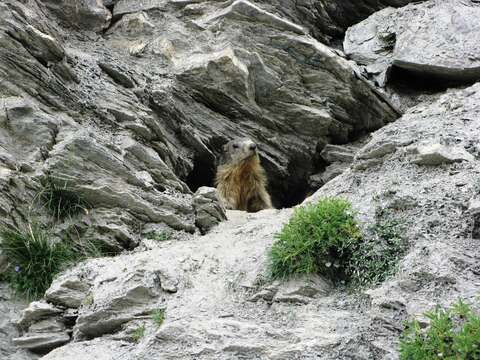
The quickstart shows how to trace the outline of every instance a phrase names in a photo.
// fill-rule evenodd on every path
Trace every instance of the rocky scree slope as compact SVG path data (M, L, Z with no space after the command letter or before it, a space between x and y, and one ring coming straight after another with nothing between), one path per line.
M417 98L413 101L387 87L391 99L372 82L374 76L400 64L392 54L403 45L390 40L401 36L403 15L396 17L385 48L370 61L381 70L363 69L326 44L337 44L346 28L386 5L403 6L410 1L357 2L353 5L319 2L186 1L59 1L8 0L0 4L1 206L5 226L22 226L33 218L51 224L51 218L35 200L46 185L69 188L88 205L88 211L55 221L51 228L56 237L78 236L80 241L99 239L117 252L136 248L135 253L89 261L58 277L42 302L33 302L19 321L22 334L14 343L29 350L44 351L66 344L45 358L62 358L121 354L127 358L200 358L349 358L353 352L361 358L394 358L402 319L439 301L447 304L458 296L472 298L477 290L475 262L478 258L471 235L477 233L474 204L468 213L465 204L475 195L474 176L477 153L473 138L478 131L478 86L434 97ZM379 288L360 295L348 295L316 277L279 284L264 284L265 253L292 210L268 211L253 215L229 213L230 220L203 238L197 235L224 217L211 194L203 188L193 196L199 186L211 184L223 143L236 136L249 136L261 145L261 158L270 179L270 189L277 207L290 206L340 173L314 196L341 195L350 199L366 224L385 209L413 225L407 229L412 249L401 265L402 272ZM430 1L397 10L389 8L364 21L368 22L384 12L398 11L429 34L435 34L435 13L477 12L475 1ZM427 100L411 110L399 121L379 131L365 146L339 147L395 120L400 114L391 103L404 110L421 100ZM476 17L441 23L452 34L475 34ZM458 71L429 72L447 66L441 62L417 68L428 79L451 79ZM160 245L145 238L147 233L176 230L171 240ZM348 30L344 46L350 56L364 66L371 64L347 49L353 33L362 31L362 23ZM151 319L151 312L166 308L168 320L157 330ZM451 54L448 66L475 68L475 58L466 56L451 66ZM456 86L476 81L474 70L456 78ZM466 52L473 52L476 42L466 42ZM408 59L409 68L425 60ZM134 336L143 328L143 337ZM417 191L424 180L423 192Z
M404 320L428 310L436 304L447 305L459 298L474 302L480 289L478 237L479 191L476 176L480 171L479 152L476 139L480 131L480 83L464 90L449 92L432 104L414 107L398 121L376 132L371 139L358 153L350 169L328 183L306 202L326 196L340 196L352 202L363 224L374 224L385 215L402 222L410 245L408 253L401 261L397 274L376 288L354 293L336 289L321 277L311 276L284 282L265 283L266 251L273 243L273 236L293 213L291 209L262 211L256 214L230 211L228 220L206 235L182 242L169 241L150 249L148 244L140 251L111 258L89 260L59 276L47 292L45 302L32 303L20 320L20 324L36 324L40 309L48 309L41 321L52 325L74 318L72 342L49 353L44 359L64 359L81 354L82 359L115 358L120 354L126 359L158 358L173 359L232 359L236 358L281 359L350 359L354 353L358 359L391 359L397 357L397 344ZM166 320L159 328L150 315L157 309L166 309ZM21 341L35 343L36 332L29 330ZM145 331L141 340L134 340L134 332L144 325ZM64 328L50 335L49 339L60 338L69 330Z

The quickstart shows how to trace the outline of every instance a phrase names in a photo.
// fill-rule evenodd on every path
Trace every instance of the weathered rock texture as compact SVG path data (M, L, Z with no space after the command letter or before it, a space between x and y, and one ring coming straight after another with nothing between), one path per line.
M436 103L418 105L396 122L374 133L371 140L360 149L348 170L328 183L306 201L311 202L325 196L340 196L352 202L362 224L366 227L385 217L399 221L409 242L408 254L401 260L398 272L378 287L353 293L338 290L319 276L269 283L264 277L267 265L267 254L276 233L292 214L292 209L265 210L255 214L233 211L228 212L229 221L224 222L205 236L197 236L190 241L162 243L157 249L107 258L86 261L57 278L48 294L49 301L67 308L66 317L76 316L71 325L74 341L49 353L44 360L64 359L84 351L84 359L111 358L122 348L125 359L152 358L160 355L166 359L191 359L204 357L210 359L250 358L269 359L351 359L353 352L360 359L397 359L398 337L407 318L415 316L437 304L447 305L459 298L474 302L480 290L478 279L479 247L472 234L478 234L474 204L479 192L475 175L480 173L480 151L476 139L480 133L480 83L465 90L446 93ZM456 160L417 165L417 157L428 144L441 144L445 159L452 154ZM156 309L166 309L166 321L159 327L155 325L151 315ZM145 325L144 336L135 343L130 331ZM344 157L339 148L329 156ZM36 315L27 311L24 318L35 319ZM36 306L40 314L45 314L44 306Z
M444 86L450 83L470 83L480 79L480 24L478 20L480 16L480 4L476 1L450 0L432 0L426 2L412 4L399 9L387 8L374 14L367 19L348 29L345 38L344 45L345 53L360 64L366 65L367 72L375 78L383 86L387 81L388 73L393 66L412 72L419 76L426 78L425 82L443 82Z
M297 23L302 24L306 24L313 35L322 41L329 43L334 43L342 38L346 29L364 19L371 14L383 8L391 6L396 7L403 6L415 1L409 0L369 0L347 1L339 1L321 0L317 1L307 0L298 1L286 0L273 1L260 0L262 5L271 7L283 15L292 19Z
M399 112L368 78L382 83L392 65L409 73L464 84L478 79L478 3L466 0L428 1L398 9L386 8L348 31L344 49L364 70L327 45L337 45L346 28L385 6L404 6L412 0L300 1L103 0L5 0L0 5L0 226L20 226L33 219L50 224L54 237L101 241L119 256L85 261L57 277L42 301L30 304L18 321L18 335L10 319L17 306L1 287L0 354L8 359L22 359L31 356L18 348L48 353L43 359L141 359L352 359L396 359L398 338L404 320L438 303L447 305L461 297L472 301L478 293L480 220L478 200L480 85L448 93L415 106L396 122ZM270 192L277 207L291 206L324 185L308 202L323 196L344 196L352 202L366 228L386 214L402 221L411 246L396 275L376 288L353 294L341 290L317 275L270 284L265 278L268 249L293 210L267 210L254 214L227 212L227 222L211 187L218 158L227 140L246 135L259 144L260 157L269 177ZM48 212L40 195L46 188L75 194L82 210L59 218ZM166 310L166 321L160 327L151 319L157 310ZM368 140L363 136L384 126Z
M26 302L15 298L15 296L6 283L0 283L0 358L10 360L21 360L36 359L37 357L24 350L20 349L13 344L12 338L19 336L18 328L15 326L15 322L18 318L22 308L26 306Z
M67 188L83 200L87 211L58 229L59 237L71 231L83 238L99 237L113 249L134 248L142 238L139 229L163 222L172 229L194 232L196 228L192 192L202 185L212 185L217 159L223 143L234 137L247 135L260 144L262 161L268 173L275 204L281 206L297 202L316 185L308 182L309 175L323 170L315 159L327 142L346 143L397 118L396 110L365 81L356 77L349 62L307 34L308 30L251 2L239 0L228 5L214 2L151 1L147 2L123 1L109 3L107 8L99 1L25 1L9 0L0 4L0 75L2 79L1 108L2 179L6 196L2 203L11 224L24 222L27 217L23 204L28 204L45 184ZM108 28L112 16L115 24ZM105 29L105 34L94 33Z

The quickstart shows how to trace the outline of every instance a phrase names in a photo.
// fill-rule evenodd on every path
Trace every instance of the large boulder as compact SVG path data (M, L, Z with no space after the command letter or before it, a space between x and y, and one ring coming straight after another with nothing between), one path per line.
M84 30L96 31L97 32L104 30L109 26L112 15L110 11L105 6L103 0L43 0L44 5L68 26L74 25Z
M202 233L205 233L222 221L226 219L225 208L220 202L218 194L215 188L204 187L200 187L194 195L193 204L195 211L195 223Z
M265 0L258 1L264 6L274 12L278 12L299 24L304 24L313 36L325 43L335 43L341 39L346 29L364 19L373 13L387 7L400 7L415 1L413 0L359 0L355 1L307 0L298 1L290 0L281 0L273 2Z
M426 78L430 82L441 80L446 84L451 83L470 83L480 79L480 60L477 55L480 51L480 24L477 20L480 16L480 6L477 2L456 0L433 1L411 4L400 9L387 8L374 14L367 19L349 28L345 36L344 45L345 53L357 62L366 66L366 70L383 86L388 79L388 71L394 66L412 72L417 76Z

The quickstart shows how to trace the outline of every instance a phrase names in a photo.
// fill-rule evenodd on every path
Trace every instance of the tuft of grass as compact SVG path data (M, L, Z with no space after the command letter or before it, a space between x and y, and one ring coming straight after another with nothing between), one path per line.
M171 235L170 233L165 231L161 232L155 232L153 231L146 234L146 238L151 240L160 241L167 241L170 239Z
M68 244L51 242L49 233L39 224L33 223L27 225L25 229L0 229L0 248L4 254L8 257L10 265L6 278L14 290L23 295L28 299L37 299L41 297L51 284L54 276L62 270L65 266L74 262L75 254L72 248Z
M400 360L428 360L432 359L463 360L471 360L480 359L480 316L473 311L469 305L461 300L449 308L445 309L438 307L431 311L424 314L430 322L426 328L422 328L421 324L417 320L407 321L400 343Z
M315 273L322 274L333 280L343 280L347 274L347 268L352 254L352 250L362 239L361 233L353 214L350 203L342 199L326 198L317 203L298 208L291 219L276 236L276 240L269 254L270 261L269 272L271 278L276 279L286 278L295 275Z
M145 325L143 324L134 330L131 336L134 342L138 342L137 343L144 337L146 328L145 329Z
M106 243L100 240L96 239L90 240L92 239L73 240L71 236L68 240L68 243L72 244L73 247L78 256L78 261L90 258L96 258L116 255L118 252Z
M86 201L84 201L78 193L72 189L68 187L66 183L63 186L54 184L53 182L49 181L41 192L37 195L40 199L44 207L48 209L52 216L59 221L68 218L70 218L82 212L88 213L89 206Z
M164 323L166 317L166 313L165 309L158 309L154 311L152 315L152 319L158 328L159 327Z
M355 246L352 252L352 256L348 265L348 273L351 283L355 287L361 287L369 285L377 285L382 282L390 276L394 274L400 259L405 253L408 247L408 243L398 222L390 219L380 220L369 229L369 236L365 236L362 241Z

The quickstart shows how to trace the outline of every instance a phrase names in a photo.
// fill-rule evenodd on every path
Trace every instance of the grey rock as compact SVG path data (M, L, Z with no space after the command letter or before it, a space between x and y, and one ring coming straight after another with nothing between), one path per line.
M468 83L480 79L480 60L474 55L480 52L478 35L480 26L476 20L480 14L480 7L474 3L457 0L447 1L430 1L411 4L403 8L398 9L388 8L378 12L362 22L349 28L346 34L344 45L345 53L359 63L367 66L367 71L377 77L384 77L392 66L396 66L433 79L437 78L458 83ZM382 85L386 82L379 80Z
M6 99L15 98L28 104L23 112L11 112L8 117L17 133L4 135L5 158L15 153L11 162L43 182L50 176L56 184L71 187L95 209L81 223L97 225L83 227L81 236L90 237L107 229L102 238L116 249L135 247L139 239L135 236L134 225L161 222L177 230L195 231L192 195L186 183L193 189L212 183L222 144L236 136L251 136L260 146L262 163L267 171L273 198L277 206L291 205L290 192L307 192L312 190L304 180L316 172L317 143L344 142L355 137L358 132L369 131L395 119L397 112L371 85L352 74L352 65L337 53L305 34L303 27L267 7L246 1L228 3L188 1L110 2L117 21L102 38L89 32L107 26L109 13L101 4L82 0L75 9L71 1L43 2L8 0L16 4L12 7L2 6L1 34L14 33L22 42L13 40L9 35L1 35L0 74L9 81ZM186 5L204 5L202 14L182 15ZM66 22L79 28L75 30L62 27ZM110 226L116 214L121 217ZM31 192L39 191L37 182ZM25 136L28 142L19 144ZM129 52L136 57L123 56ZM346 89L341 95L338 88Z
M165 9L169 1L163 0L152 0L140 2L136 1L126 0L118 0L115 4L113 14L114 17L119 17L123 15L132 13L136 13L140 11L146 11L156 9Z
M150 21L147 13L143 12L139 12L137 13L127 14L121 17L121 19L108 29L107 34L114 34L124 36L132 36L147 35L152 33L155 26L155 24Z
M312 35L325 43L335 42L335 40L341 38L347 28L359 22L375 12L389 6L399 7L415 1L409 0L361 0L353 2L340 2L325 0L313 1L302 1L282 0L274 2L263 0L258 1L266 8L274 12L278 12L284 16L303 26L307 27Z
M445 164L464 161L473 161L475 158L463 148L459 147L450 147L436 143L433 144L421 145L416 148L415 152L419 154L413 159L413 163L420 165L429 165L434 166L439 165L445 163Z
M18 348L12 343L12 339L20 335L15 322L19 315L21 309L28 305L27 303L14 294L5 282L0 282L0 356L2 359L15 360L23 360L36 359L36 356L24 350Z
M45 302L37 301L30 303L28 307L22 311L21 317L16 324L22 328L28 328L33 322L37 322L45 318L55 317L62 312L61 310L52 305Z
M128 213L145 221L164 222L176 229L193 231L193 209L185 198L184 202L175 196L153 189L150 182L155 183L152 179L171 181L171 185L175 188L184 190L185 185L180 182L156 153L131 139L127 138L115 148L111 149L105 145L105 139L88 132L79 132L69 136L63 141L56 145L44 165L44 171L49 173L50 180L61 186L67 185L79 194L91 208L128 209ZM146 180L144 173L133 170L143 166L152 176ZM170 210L165 206L158 208L154 204L171 205ZM113 234L121 240L124 235ZM114 232L116 227L110 227ZM97 222L105 221L100 218ZM129 236L125 235L128 243ZM73 162L76 166L72 167Z
M327 280L319 276L313 275L309 275L298 278L294 278L280 284L278 290L273 298L273 302L283 302L300 303L305 304L310 302L312 298L318 295L326 295L331 290L332 286Z
M193 204L195 211L195 225L204 233L208 232L212 228L222 221L226 219L226 215L225 210L220 201L217 192L215 188L204 187L200 187L194 195Z
M93 0L46 0L43 2L45 6L68 25L74 25L86 30L89 30L98 32L104 30L109 26L112 15L104 5L103 1Z
M102 4L112 7L116 23L102 37L93 32L107 29L110 13L98 2L11 0L0 5L0 211L3 225L22 223L30 214L30 205L45 181L70 188L88 204L82 212L53 224L55 237L77 230L80 241L100 240L122 255L85 261L57 277L47 293L48 302L67 308L61 313L31 322L28 332L17 341L33 348L53 348L72 337L72 341L46 355L46 359L87 358L194 358L348 359L353 353L364 359L397 357L397 332L405 318L460 297L474 300L478 291L477 250L478 224L465 214L465 205L472 198L477 164L479 86L451 92L417 106L392 125L398 114L386 96L364 78L364 72L338 50L333 50L317 40L336 43L346 28L386 5L402 6L410 1L254 1L107 1ZM293 210L266 210L257 214L234 212L203 236L196 232L195 201L191 190L212 182L223 143L236 136L250 136L259 144L260 157L268 175L272 194L279 207L289 206L316 187L306 184L312 173L320 186L325 163L320 152L328 144L344 144L379 128L345 171L338 169L352 161L350 152L338 149L324 156L331 165L324 175L335 174L308 202L326 196L340 196L351 201L363 226L374 224L379 214L387 212L405 222L405 234L412 246L400 263L400 271L378 287L382 291L367 294L371 301L333 290L323 281L258 285L268 266L268 250ZM431 143L464 150L475 157L443 166L414 166L413 146ZM5 316L14 317L13 300L0 301L0 357L18 354L9 339L18 336ZM158 242L154 248L137 247L147 230L173 231L171 240ZM121 341L139 323L145 323L145 336L137 346ZM158 308L167 310L165 323L158 329L150 316ZM389 52L393 37L387 28L380 35L381 51ZM366 70L381 77L383 64L374 62ZM196 202L200 207L215 201L203 193ZM457 22L469 30L466 16ZM40 208L42 219L48 215Z
M262 9L253 3L246 0L234 0L231 5L202 19L198 22L195 23L201 27L205 27L209 24L223 18L236 17L247 17L251 19L255 22L263 23L276 28L280 30L292 32L299 34L305 34L305 30L300 26L266 11Z
M134 81L127 75L125 74L125 70L122 69L115 65L103 62L99 62L98 64L101 69L111 77L114 81L123 86L127 88L133 88L135 85Z
M320 154L323 159L330 163L339 162L349 163L353 162L355 154L355 149L345 146L341 146L337 145L327 144L321 152Z
M341 174L347 169L351 166L347 163L336 162L327 166L321 176L321 180L323 184L324 184Z
M471 199L470 200L468 204L468 212L473 215L477 215L480 214L480 198L476 197L475 197Z
M52 303L71 308L78 308L81 304L83 300L87 297L90 286L78 276L71 277L67 275L63 275L58 278L46 292L45 295L46 300Z
M13 343L20 348L28 350L34 352L47 352L50 350L65 344L70 341L70 337L66 332L61 333L55 332L52 333L46 332L42 333L28 333L23 336L19 338L14 338Z
M45 64L48 65L62 61L65 56L65 51L60 43L55 38L48 34L44 33L31 25L23 27L18 26L14 23L12 23L10 32L11 36L24 45L27 51L34 57Z
M125 354L125 359L133 360L133 356L128 355L129 351L134 349L134 345L126 342L107 339L94 339L96 340L71 343L58 349L56 349L50 352L41 359L46 360L63 360L67 358L87 360L96 360L100 359L105 360L113 360L118 359L118 354Z
M357 158L351 169L325 185L306 202L315 201L326 196L340 196L351 201L363 224L374 224L379 213L388 213L391 218L402 221L404 227L403 234L409 239L416 239L400 263L398 273L373 291L368 291L372 305L369 311L373 328L368 331L386 334L384 339L390 339L381 346L395 358L398 354L395 346L386 345L398 337L398 329L402 326L398 316L410 318L431 308L437 304L448 305L460 297L474 300L478 285L474 270L467 275L467 279L461 286L452 274L461 273L475 264L478 254L475 245L478 234L478 220L465 210L467 204L476 195L474 175L480 171L480 164L478 160L467 155L468 160L443 166L412 166L412 142L414 150L420 144L438 144L440 140L448 150L461 148L463 155L466 149L475 153L473 144L478 133L476 121L463 120L475 117L479 110L480 88L478 83L470 88L453 91L441 95L437 101L420 104L409 110L402 118L374 133L371 140L365 145L365 149L375 149L395 140L395 151L389 151L384 157L369 159L378 161L376 166L357 170L356 166L366 160ZM449 288L447 298L437 294L438 290ZM378 320L379 328L374 325Z

